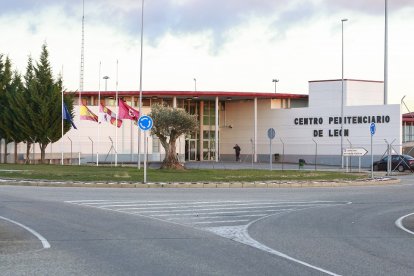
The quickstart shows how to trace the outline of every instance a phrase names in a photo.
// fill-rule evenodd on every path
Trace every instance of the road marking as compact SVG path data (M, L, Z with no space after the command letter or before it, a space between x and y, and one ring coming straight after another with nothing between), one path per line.
M230 211L222 212L218 212L198 213L193 213L185 214L181 213L175 214L170 214L150 215L153 217L157 217L176 216L193 216L196 214L200 216L205 215L225 214L244 213L258 213L269 212L273 212L273 214L279 213L283 211L287 211L298 210L296 209L271 209L269 210L254 210L240 211L236 211L228 212ZM267 215L269 214L264 214Z
M246 222L250 220L223 220L225 221L222 220L218 221L211 221L197 222L193 222L189 224L209 224L226 223L243 222Z
M223 218L223 216L209 216L197 215L196 217L192 216L192 217L181 218L183 217L177 218L170 218L167 220L179 220L204 219L209 218L207 219L218 218ZM267 214L258 214L254 215L238 215L232 216L234 215L226 216L230 218L249 217L259 217L269 215Z
M404 218L408 217L409 216L414 215L414 213L409 213L411 214L408 214L399 218L400 219L397 219L395 223L397 227L398 227L404 231L410 234L414 235L414 232L409 230L403 226L402 222Z
M98 202L84 200L82 201L65 201L73 204L139 216L176 224L183 226L187 226L206 231L212 232L222 237L230 239L258 249L329 275L338 276L338 274L294 258L281 252L268 247L250 237L248 233L248 228L254 223L274 215L313 208L327 207L352 204L352 202L318 201L211 201L205 201L201 202L195 201L114 201L109 200ZM234 219L243 217L247 218L245 219ZM213 227L208 225L212 224L217 224ZM126 208L113 208L115 207L128 207ZM249 217L253 219L247 219ZM236 223L236 225L230 225Z
M10 222L19 226L23 228L35 236L40 240L42 244L44 249L47 249L51 247L49 243L44 237L34 230L20 223L10 219L0 216L0 219L2 219L6 221Z
M202 204L193 204L189 205L189 203L184 203L189 206L179 205L181 206L168 206L157 204L162 206L156 207L146 207L146 205L134 204L125 204L107 205L103 205L98 207L101 208L124 207L129 207L125 208L116 209L117 211L124 210L139 210L143 209L147 210L152 209L159 209L162 207L163 210L168 209L185 209L191 207L195 208L204 207L208 207L212 203ZM300 203L292 205L292 204L287 205L287 203L283 204L275 204L275 202L263 203L258 203L252 202L254 203L235 203L230 205L232 206L239 207L257 205L263 206L268 205L272 205L268 207L276 207L281 206L279 207L294 206L308 206L310 205L315 206L315 203L310 204ZM229 204L217 203L213 207L220 209L220 206L229 206ZM133 206L141 206L139 207L131 207ZM165 205L171 205L170 203ZM254 208L253 206L248 208Z
M292 257L288 255L274 249L270 248L263 244L253 239L248 233L248 227L252 224L258 221L258 220L252 222L247 225L231 227L217 227L207 228L207 230L212 232L218 235L241 243L255 248L269 253L302 265L324 273L329 275L336 276L340 276L340 275L322 268L313 265Z

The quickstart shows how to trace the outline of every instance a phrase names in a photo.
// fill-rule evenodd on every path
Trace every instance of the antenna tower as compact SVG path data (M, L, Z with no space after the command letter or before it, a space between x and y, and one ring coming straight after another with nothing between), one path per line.
M84 77L84 0L83 1L83 5L82 22L82 32L81 49L81 55L80 72L80 78L79 91L81 92L83 91ZM79 100L81 101L81 99L79 96Z

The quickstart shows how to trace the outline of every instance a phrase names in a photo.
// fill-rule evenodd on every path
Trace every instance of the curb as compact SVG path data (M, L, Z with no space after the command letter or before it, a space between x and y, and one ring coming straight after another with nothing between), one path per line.
M388 178L377 178L375 179L367 179L355 181L309 181L303 182L299 181L295 182L291 181L276 181L254 182L184 182L164 183L160 182L154 183L140 183L118 182L66 182L56 181L32 180L0 179L0 186L24 186L47 187L75 187L98 188L328 188L341 187L364 186L373 186L392 185L400 183L400 179Z

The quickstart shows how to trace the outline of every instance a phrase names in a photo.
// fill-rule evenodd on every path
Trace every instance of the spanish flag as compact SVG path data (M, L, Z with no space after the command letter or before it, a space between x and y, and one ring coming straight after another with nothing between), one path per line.
M98 116L96 115L91 111L84 105L81 105L80 108L80 119L83 120L88 120L98 122Z

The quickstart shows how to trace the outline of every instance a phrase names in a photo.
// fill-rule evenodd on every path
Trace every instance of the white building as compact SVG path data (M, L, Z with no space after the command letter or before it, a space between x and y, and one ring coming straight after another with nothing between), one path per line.
M328 164L341 164L341 149L353 148L365 148L369 153L362 158L362 164L366 166L371 162L371 142L370 123L376 123L376 131L372 138L373 150L376 159L383 155L387 148L387 143L391 143L395 152L400 152L402 145L402 117L400 105L383 105L383 81L344 80L343 101L341 101L342 91L342 80L337 80L309 81L309 95L273 93L218 92L188 91L143 91L143 114L148 114L153 103L161 103L185 109L190 113L198 115L200 126L199 130L179 140L177 151L182 161L235 161L234 147L236 143L242 148L241 159L246 162L269 162L269 156L280 162L298 162L299 158L305 159L307 163ZM53 153L49 147L45 153L53 158L62 151L74 159L78 157L81 163L95 162L99 156L99 162L115 162L115 152L118 163L138 162L138 127L129 120L124 120L122 127L118 129L109 123L98 123L79 119L79 109L76 105L74 121L78 129L72 129L59 141L53 144ZM148 161L162 161L164 156L162 147L156 137L148 137ZM82 101L93 113L98 114L98 92L81 92ZM138 109L139 103L139 92L121 91L117 94L131 106ZM114 91L100 92L101 102L114 112L116 111ZM269 128L273 128L277 133L272 142L272 153L268 152L270 141L267 133ZM144 137L142 132L140 153L143 153ZM25 152L25 145L19 145L19 152ZM76 93L75 104L80 94Z

